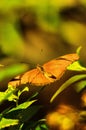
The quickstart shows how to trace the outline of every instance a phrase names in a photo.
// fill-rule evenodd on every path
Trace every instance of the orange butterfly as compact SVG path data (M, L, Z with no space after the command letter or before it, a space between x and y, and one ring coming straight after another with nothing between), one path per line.
M21 75L16 77L15 79L14 77L14 80L9 82L8 84L9 84L16 87L17 86L21 85L22 84L29 84L37 86L43 86L51 83L57 81L55 80L59 80L65 72L68 66L79 59L79 56L75 53L73 54L69 54L59 57L48 62L43 65L44 66L37 65L36 69L33 69L24 73L21 77Z
M20 80L15 82L15 80L13 84L11 83L13 82L10 82L8 83L14 86L24 84L31 84L37 86L43 86L51 83L57 81L55 80L59 80L65 72L68 66L74 62L75 61L79 59L79 56L75 53L73 54L69 54L59 57L48 62L43 65L44 66L37 65L37 68L35 69L33 69L25 73L21 76Z

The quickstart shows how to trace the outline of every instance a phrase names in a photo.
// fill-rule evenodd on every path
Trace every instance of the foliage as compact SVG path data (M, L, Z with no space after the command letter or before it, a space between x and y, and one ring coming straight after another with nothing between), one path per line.
M63 7L67 7L75 5L75 2L65 0L64 2L55 0L50 0L52 1L46 0L36 0L38 1L33 0L29 1L30 0L2 0L0 3L0 57L2 60L3 56L1 55L5 55L7 57L11 57L19 60L19 63L22 59L26 59L28 63L33 60L31 57L32 56L34 51L33 52L30 48L28 52L28 49L24 39L19 31L20 26L19 24L17 29L17 23L20 19L22 14L18 14L18 11L24 9L28 10L29 13L29 9L33 12L35 12L37 20L37 24L40 26L38 27L42 29L46 32L56 33L58 29L59 30L62 37L65 37L66 41L74 45L80 43L85 40L78 39L81 34L85 33L85 29L86 30L82 24L77 24L77 22L70 22L64 23L61 18L59 13L62 8L63 10ZM2 107L4 102L6 101L14 103L15 104L11 106L4 109L0 112L0 130L2 130L6 128L8 128L8 130L33 130L31 129L38 130L47 130L48 128L46 124L46 120L44 119L34 119L41 108L43 106L37 105L34 104L37 102L37 97L36 99L37 94L35 94L27 99L28 100L22 103L19 103L20 97L24 92L29 92L29 89L26 85L24 89L14 88L15 87L9 85L7 89L4 91L0 91L0 107ZM80 92L86 87L86 76L85 71L86 73L86 68L81 65L78 60L78 62L75 62L69 66L68 66L67 70L72 71L78 72L82 72L82 74L74 75L70 78L65 81L55 93L52 97L50 101L51 102L53 102L56 97L59 94L72 84L74 83L74 87L75 91L79 93ZM29 69L29 67L25 64L16 63L16 64L9 65L4 67L1 63L0 66L0 88L4 88L3 87L1 83L8 82L13 78L18 75L23 73ZM37 45L33 42L32 45L30 44L29 48L31 47L33 48L33 43L36 49L34 49L35 51L38 46L39 43L40 45L40 40L38 40ZM86 6L86 2L81 0L79 2ZM77 53L79 53L79 49L78 48ZM71 37L70 33L71 35L72 33L72 39ZM65 28L68 27L68 29ZM73 26L74 28L71 27Z
M60 87L55 93L52 97L50 101L51 102L55 99L56 95L57 97L59 93L60 93L65 89L71 85L71 84L77 82L75 81L83 80L85 77L86 79L86 74L79 74L81 75L77 75L73 76L66 81L66 82L61 85L63 86L60 86ZM84 82L83 87L80 85L82 83L80 82L76 85L78 86L77 89L75 85L75 89L78 90L76 91L81 90L86 87L86 80L84 80ZM82 82L83 82L83 81L82 81Z
M3 118L0 120L0 129L14 125L17 125L18 124L18 120L9 119Z
M35 102L37 101L35 100L29 100L29 99L23 103L19 104L18 103L19 97L23 92L28 91L30 91L26 88L28 87L24 88L20 93L20 89L19 92L16 88L15 90L12 86L9 86L7 90L4 92L0 92L0 96L1 96L0 102L2 103L6 100L15 102L16 104L17 105L12 108L7 108L7 109L2 111L0 115L0 129L8 127L9 129L10 130L11 128L15 130L16 129L20 130L20 129L22 130L26 122L32 118L38 111L41 107L42 106L36 105L38 106L34 105L31 105ZM35 122L34 120L33 124Z

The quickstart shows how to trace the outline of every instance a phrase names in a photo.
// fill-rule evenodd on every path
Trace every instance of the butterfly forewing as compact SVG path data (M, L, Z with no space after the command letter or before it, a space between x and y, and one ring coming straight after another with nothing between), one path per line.
M50 61L43 65L45 71L46 71L50 73L56 77L57 79L57 80L62 76L69 65L80 58L79 57L77 54L67 54L69 55L65 55L58 58Z
M37 67L37 69L34 69L27 72L22 76L21 80L21 84L25 84L28 83L34 85L38 85L36 86L42 85L49 84L49 82L50 82L48 78L46 78L42 72L41 73L41 69L40 71ZM52 82L53 82L53 81L52 80Z
M36 76L37 78L38 73L39 75L39 70L38 69L35 69L31 70L23 74L23 76L21 78L21 84L32 83L34 80Z

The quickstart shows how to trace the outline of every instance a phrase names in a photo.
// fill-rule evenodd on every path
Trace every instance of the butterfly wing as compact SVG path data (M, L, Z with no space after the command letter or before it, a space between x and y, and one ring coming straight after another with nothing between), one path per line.
M57 58L57 59L52 60L43 65L44 70L49 73L50 73L56 77L57 79L58 80L64 73L69 65L73 63L75 61L79 59L79 56L76 54L69 54L62 56Z
M20 82L21 76L19 75L15 77L7 84L12 86L15 87L16 87L20 85Z
M27 72L21 77L21 84L27 84L27 83L38 86L42 85L49 84L50 80L49 82L49 78L48 80L41 71L41 69L40 71L37 67L37 69L34 69Z

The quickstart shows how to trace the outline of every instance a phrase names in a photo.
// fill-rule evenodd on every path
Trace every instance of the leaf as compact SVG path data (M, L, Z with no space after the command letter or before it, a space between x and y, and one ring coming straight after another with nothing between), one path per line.
M21 117L22 117L21 120L23 122L25 122L29 120L33 117L34 117L34 116L39 110L42 106L38 105L35 105L31 106L23 111L22 110ZM36 114L36 116L37 116L37 115Z
M0 129L11 126L16 125L18 124L18 120L10 119L2 118L0 121Z
M75 62L68 66L67 69L67 70L76 71L86 71L86 68L80 65L79 61L75 61Z
M24 124L21 124L19 130L22 130Z
M50 101L52 103L54 99L55 99L57 95L61 93L62 91L68 87L73 83L79 80L86 78L86 74L79 74L81 75L76 75L70 78L64 83L61 85L61 86L54 94L51 98Z
M82 48L82 46L79 46L76 51L77 54L79 55Z
M39 125L34 129L38 130L41 130L40 126Z
M18 125L12 126L8 129L11 130L24 130L22 128L23 126L24 125L19 123Z
M35 102L37 100L33 100L31 101L27 101L21 104L14 108L13 108L9 111L8 112L8 113L19 110L24 109L25 109Z
M5 100L12 101L16 101L17 98L18 100L18 98L15 94L14 96L15 89L11 88L13 87L8 87L8 89L4 92L0 92L0 103L1 103Z
M26 109L24 109L19 111L15 111L15 112L9 113L9 115L8 116L14 118L14 119L19 119L20 123L24 123L23 126L22 126L23 128L22 129L26 129L28 127L28 129L34 126L34 124L36 123L36 120L34 120L34 117L37 116L37 113L41 107L41 106L35 106L35 105L31 106ZM15 113L14 117L11 115ZM27 122L28 122L28 125ZM32 122L33 122L33 123ZM31 123L32 123L32 124ZM27 124L27 125L26 124Z
M18 93L18 98L23 92L27 91L28 92L29 91L29 87L25 87L25 88L22 89L24 90L19 90Z
M31 100L37 97L39 93L40 92L36 92L33 94L32 95L30 98L29 96L29 100ZM41 88L39 91L42 90Z
M0 71L0 81L4 80L5 79L11 78L11 79L15 76L26 71L28 68L28 66L24 64L16 64L9 66L1 70Z
M35 102L35 101L36 100L32 101L25 102L21 104L14 108L13 108L7 112L5 113L5 117L8 118L14 119L18 119L20 123L24 123L25 122L34 116L34 113L35 115L38 110L39 110L39 106L30 106L31 104Z
M38 106L34 105L33 105L25 109L22 109L11 111L6 114L5 115L6 118L19 119L20 124L21 123L26 123L25 122L27 123L28 120L28 124L26 127L26 124L22 124L24 125L21 127L25 128L27 127L31 127L34 125L30 123L33 121L29 119L32 119L39 110L41 107L41 106L36 105ZM34 122L34 119L33 120Z
M46 125L47 124L43 124L42 123L41 128L43 128L43 130L48 130L48 129Z
M86 80L81 80L83 81L80 81L74 85L76 86L74 87L77 92L79 92L86 87Z
M44 120L46 119L42 119L40 120L39 120L36 127L34 128L37 130L48 130L48 128Z

